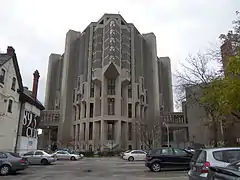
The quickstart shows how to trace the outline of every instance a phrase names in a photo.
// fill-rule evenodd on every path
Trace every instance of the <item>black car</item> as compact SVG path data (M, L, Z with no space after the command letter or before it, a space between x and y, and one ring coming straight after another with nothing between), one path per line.
M238 161L236 162L231 164L226 167L210 167L207 179L212 180L240 180L240 161Z
M167 148L163 147L165 148L156 149L149 151L149 152L146 157L146 159L145 166L149 168L151 171L158 172L165 168L167 169L171 168L178 169L189 169L189 164L191 159L193 155L194 154L183 149L175 148Z

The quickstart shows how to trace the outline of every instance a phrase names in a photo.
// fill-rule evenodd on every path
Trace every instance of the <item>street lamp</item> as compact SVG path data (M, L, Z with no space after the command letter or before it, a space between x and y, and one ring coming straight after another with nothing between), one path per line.
M167 139L168 147L170 147L170 139L169 126L168 127L167 123L163 122L162 124L166 127L167 131Z

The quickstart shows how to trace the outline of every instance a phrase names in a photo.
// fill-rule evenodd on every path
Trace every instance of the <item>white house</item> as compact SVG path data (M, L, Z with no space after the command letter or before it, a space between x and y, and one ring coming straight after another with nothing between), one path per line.
M22 80L16 56L15 51L12 47L8 47L6 54L0 54L0 150L16 152L22 153L28 151L37 149L37 134L38 124L40 120L40 113L44 108L40 101L37 100L38 81L40 76L37 70L34 72L33 87L32 91L27 89L29 88L23 87Z

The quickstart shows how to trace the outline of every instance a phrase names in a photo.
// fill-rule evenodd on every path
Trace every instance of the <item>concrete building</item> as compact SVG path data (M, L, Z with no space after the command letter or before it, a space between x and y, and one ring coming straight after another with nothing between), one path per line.
M23 153L29 150L33 150L37 149L37 145L38 133L37 131L40 118L40 111L44 109L43 105L37 100L37 94L39 73L35 70L34 76L33 87L33 91L30 91L23 87L21 75L16 56L15 51L12 47L8 47L6 54L0 54L0 72L1 70L0 79L0 150L10 151L15 152Z
M133 133L134 125L134 120L139 117L146 117L150 114L155 117L160 117L160 106L164 106L166 110L172 111L173 105L172 99L171 70L164 68L170 68L170 62L169 58L157 58L157 49L156 38L153 33L141 34L133 24L126 22L120 14L106 14L97 22L93 22L82 32L77 32L70 29L66 35L65 50L64 55L56 54L51 54L49 58L48 72L45 99L45 106L47 110L42 114L43 140L41 146L46 147L56 140L61 146L70 144L77 148L85 150L112 148L119 149L136 148L142 145ZM163 82L169 87L162 86L160 91L159 86L160 76L166 78ZM160 97L166 95L167 97L162 101Z

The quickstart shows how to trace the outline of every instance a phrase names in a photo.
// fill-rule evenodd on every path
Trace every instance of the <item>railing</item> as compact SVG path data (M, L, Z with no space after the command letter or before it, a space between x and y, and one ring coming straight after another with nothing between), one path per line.
M57 126L59 125L60 117L60 111L58 110L45 110L41 112L40 119L40 125L39 123L40 128L43 128L49 126Z
M174 124L183 125L187 124L185 118L184 113L182 112L174 112L170 113L167 113L162 115L162 118L165 123L170 124Z

